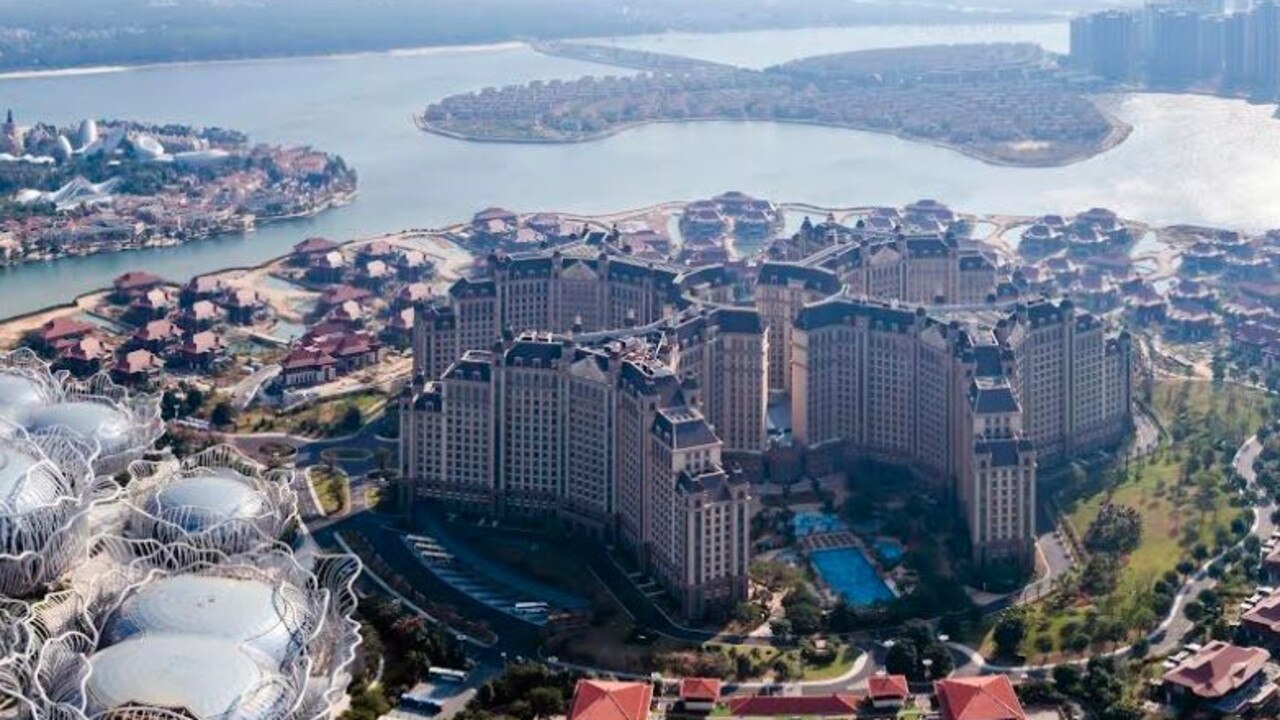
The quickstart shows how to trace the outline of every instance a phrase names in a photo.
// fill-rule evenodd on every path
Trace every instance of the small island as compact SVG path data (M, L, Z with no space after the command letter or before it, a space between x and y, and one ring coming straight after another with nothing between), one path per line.
M647 123L710 120L768 121L819 125L885 133L949 147L988 163L1015 166L1063 166L1095 156L1122 142L1132 128L1106 113L1072 85L1054 55L1031 43L1007 43L926 46L863 51L811 57L759 70L670 55L569 42L536 44L540 52L640 71L632 76L584 77L574 81L551 80L451 96L427 107L415 118L421 130L470 141L562 143L595 140Z
M245 134L234 130L86 119L73 128L40 123L30 127L19 127L10 111L0 129L0 265L187 242L217 235L252 230L258 223L310 216L350 201L356 193L357 176L341 157L306 147L286 147L251 143Z

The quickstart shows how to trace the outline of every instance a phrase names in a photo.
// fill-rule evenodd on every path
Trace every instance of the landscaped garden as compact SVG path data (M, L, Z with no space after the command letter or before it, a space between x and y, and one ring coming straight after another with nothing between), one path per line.
M345 512L350 506L351 500L350 480L345 472L333 466L317 465L308 469L308 478L323 511L326 515Z
M1151 406L1167 435L1152 456L1129 460L1121 458L1104 465L1074 468L1063 482L1056 501L1066 517L1065 530L1083 560L1070 574L1059 579L1053 591L1042 601L1021 609L1002 626L999 622L983 647L988 652L1038 661L1108 649L1143 638L1165 616L1184 577L1240 541L1249 531L1253 517L1242 499L1231 466L1238 446L1263 424L1269 400L1262 392L1241 386L1190 380L1167 380L1154 386Z
M379 413L386 404L387 396L376 392L363 392L315 403L294 411L282 412L274 408L260 406L233 413L227 420L238 433L257 433L278 432L307 437L318 438L343 436L356 433Z

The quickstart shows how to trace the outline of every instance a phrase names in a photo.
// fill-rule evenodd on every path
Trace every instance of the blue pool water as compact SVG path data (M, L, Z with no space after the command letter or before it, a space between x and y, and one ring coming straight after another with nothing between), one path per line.
M810 552L809 556L819 574L830 587L854 606L866 606L893 599L894 595L862 553L855 548L847 547L816 550Z
M809 511L799 511L793 517L792 522L796 537L804 537L814 534L837 532L848 530L847 525L838 516Z
M889 539L877 539L873 544L874 550L878 558L885 562L890 564L897 563L902 557L904 553L904 549L901 544L896 541Z

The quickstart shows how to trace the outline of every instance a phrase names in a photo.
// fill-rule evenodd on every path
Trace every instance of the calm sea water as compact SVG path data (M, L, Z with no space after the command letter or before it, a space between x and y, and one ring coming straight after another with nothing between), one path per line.
M538 146L465 143L419 133L409 119L415 108L450 93L529 80L621 71L536 54L522 46L361 56L162 67L104 74L0 80L0 108L12 106L20 121L43 119L69 123L88 115L219 125L244 129L261 141L308 143L343 154L361 173L361 197L355 204L310 220L267 227L245 237L229 237L178 247L26 265L0 271L0 317L28 312L108 284L111 278L129 269L146 269L176 280L227 267L255 264L284 252L298 240L313 233L339 238L455 223L494 203L520 211L604 212L737 189L779 200L834 205L907 202L930 196L967 211L1016 213L1071 212L1098 204L1153 223L1198 222L1256 230L1280 226L1280 206L1269 191L1280 185L1280 121L1271 119L1271 108L1211 98L1146 95L1115 99L1116 112L1136 127L1130 141L1102 156L1067 168L1027 169L993 167L945 149L870 133L762 123L709 123L649 126L594 143ZM1030 38L1060 50L1067 32L1063 24L1014 27L863 28L809 32L793 31L707 35L665 35L624 41L628 45L762 66L809 54L899 44Z

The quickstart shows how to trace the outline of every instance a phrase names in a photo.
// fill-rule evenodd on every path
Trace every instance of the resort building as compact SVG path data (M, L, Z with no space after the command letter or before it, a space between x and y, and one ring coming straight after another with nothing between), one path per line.
M457 505L461 510L526 522L551 516L576 533L615 540L693 616L745 594L748 482L769 477L821 476L866 458L903 466L946 491L966 521L976 562L1033 560L1037 470L1119 442L1130 429L1132 351L1127 335L1112 335L1096 316L1077 310L1070 301L1018 300L1019 287L999 279L997 265L965 239L970 230L939 202L922 201L902 209L874 208L852 225L806 222L793 237L772 241L759 265L726 263L690 268L633 257L620 232L584 232L549 250L488 256L474 274L456 281L442 302L421 301L414 310L414 381L404 402L401 469L420 499ZM1086 226L1112 239L1128 232L1112 215L1094 210L1068 223L1060 218L1042 223L1065 232ZM734 194L713 209L720 218L742 213ZM776 401L778 427L770 427L770 399Z
M867 458L908 466L927 478L955 484L955 495L969 527L975 559L1014 558L1028 562L1034 541L1035 469L1047 453L1083 452L1119 440L1129 429L1130 363L1127 336L1107 339L1093 315L1075 315L1068 301L1019 306L992 327L931 317L923 307L911 310L875 301L838 297L804 307L793 325L791 414L794 442L805 448L813 475L844 466L850 459ZM1070 388L1072 382L1088 400L1081 401Z
M412 480L417 496L469 513L521 521L557 516L567 528L593 538L620 538L641 566L650 570L693 617L745 598L749 555L748 482L722 465L722 442L698 406L691 379L682 383L651 347L635 342L582 347L566 336L529 334L495 347L494 352L468 351L437 380L411 390L402 415L402 473Z

